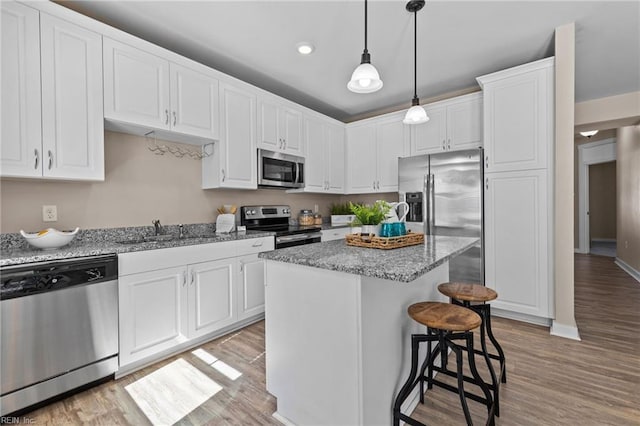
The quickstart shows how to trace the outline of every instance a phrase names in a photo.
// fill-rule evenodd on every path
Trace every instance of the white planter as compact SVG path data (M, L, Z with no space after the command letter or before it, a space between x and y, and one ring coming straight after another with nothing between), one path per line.
M379 236L381 227L381 225L362 225L361 228L361 233L364 234L373 234L377 236Z
M349 224L354 221L355 217L355 215L331 215L331 224L332 226L341 225L345 225Z

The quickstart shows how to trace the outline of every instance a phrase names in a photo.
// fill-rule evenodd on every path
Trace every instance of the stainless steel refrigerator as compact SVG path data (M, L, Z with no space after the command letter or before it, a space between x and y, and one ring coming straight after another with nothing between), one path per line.
M475 282L484 284L483 221L483 152L481 148L469 150L439 153L399 159L399 200L409 203L409 210L406 220L409 229L422 231L427 235L462 236L478 238L480 242L450 262L450 281Z

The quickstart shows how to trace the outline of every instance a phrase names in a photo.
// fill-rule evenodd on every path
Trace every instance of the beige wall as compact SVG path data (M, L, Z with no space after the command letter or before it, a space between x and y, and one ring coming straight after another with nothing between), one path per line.
M251 204L290 204L296 213L303 208L313 209L317 203L320 214L328 215L330 203L350 200L368 202L378 199L396 200L396 193L346 196L317 194L288 194L281 190L262 189L258 190L201 190L201 161L168 155L158 156L147 150L146 138L105 131L105 181L95 183L63 182L21 179L17 180L1 179L0 184L0 232L17 232L21 229L33 231L48 227L67 229L78 226L84 229L150 225L153 219L160 219L163 224L194 223L206 223L215 221L217 207L226 204L246 205ZM42 205L57 205L59 222L49 223L42 222Z
M618 190L617 203L617 257L629 265L637 271L640 271L640 147L640 126L629 126L618 129L617 138L617 186Z
M616 161L611 162L596 164L589 166L589 233L591 239L601 239L616 240Z
M575 105L575 123L576 131L611 129L632 125L640 123L640 91L582 102Z

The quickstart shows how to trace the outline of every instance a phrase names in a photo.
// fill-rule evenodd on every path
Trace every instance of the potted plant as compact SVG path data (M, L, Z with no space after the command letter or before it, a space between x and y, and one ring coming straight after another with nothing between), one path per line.
M390 210L390 206L386 201L378 200L373 205L361 204L356 204L350 203L351 210L355 216L354 224L362 226L362 234L379 235L380 224L384 221L386 215Z
M353 222L356 219L351 210L350 203L334 203L330 206L331 216L331 226L340 225L347 225Z

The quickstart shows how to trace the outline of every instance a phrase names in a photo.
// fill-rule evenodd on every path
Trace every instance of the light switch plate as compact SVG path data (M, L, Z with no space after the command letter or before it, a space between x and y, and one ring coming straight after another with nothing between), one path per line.
M43 205L42 208L42 212L43 222L55 222L58 220L57 215L57 206L53 205Z

